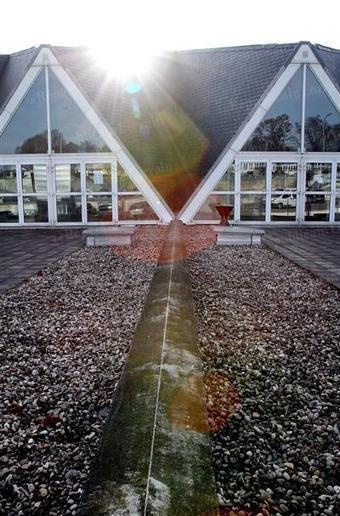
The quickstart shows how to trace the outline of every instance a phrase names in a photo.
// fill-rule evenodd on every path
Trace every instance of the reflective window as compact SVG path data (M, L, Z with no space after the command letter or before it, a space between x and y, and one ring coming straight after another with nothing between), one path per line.
M336 189L339 190L340 190L340 163L337 163L336 174Z
M335 221L340 221L340 194L337 194L335 200Z
M22 181L22 188L24 193L34 193L47 192L47 165L24 165L21 167Z
M117 171L118 191L121 192L129 192L138 191L137 187L136 186L126 173L118 161L117 167Z
M48 222L48 202L47 197L41 196L23 196L24 214L24 222L28 223L32 222L39 223L44 223Z
M158 217L142 195L118 195L118 218L123 221L128 220L158 220Z
M307 163L306 168L306 191L329 191L331 188L331 181L332 163Z
M297 198L296 193L290 192L284 193L271 195L271 221L296 221L296 212Z
M108 222L112 221L112 195L87 195L87 218L88 222Z
M254 190L257 191L264 191L266 188L266 163L243 162L241 165L241 190L246 191Z
M305 130L305 151L323 152L326 151L336 152L340 152L340 115L317 79L309 67L307 67L306 86L306 107Z
M0 138L0 154L22 154L47 153L47 113L46 102L45 75L42 70L9 122Z
M320 194L307 194L305 201L305 220L314 222L323 221L329 221L330 199L330 195Z
M243 148L242 151L296 151L300 150L301 142L301 126L302 104L302 67L296 73L270 109L266 115L264 120L260 123Z
M0 193L17 193L16 165L0 165Z
M0 223L18 223L19 219L18 214L18 198L15 196L0 196Z
M297 186L297 173L298 167L297 163L272 163L272 190L296 190Z
M59 153L82 152L105 152L110 150L95 129L76 104L60 82L54 73L49 71L50 95L51 125L51 132L52 148L54 152Z
M241 197L241 207L240 205L241 219L243 221L265 221L266 205L266 196L261 194L252 194L248 195L242 194Z
M82 207L81 196L75 195L64 195L60 196L57 196L57 222L82 222Z
M220 220L220 216L216 208L216 205L221 204L225 204L234 206L234 195L230 194L210 194L205 202L200 209L195 215L194 220ZM230 220L234 220L234 211L232 211L229 218Z
M57 192L81 192L81 181L80 164L57 164L55 167L55 172L56 188Z
M99 164L101 163L91 163L86 165L86 190L89 192L109 192L112 190L111 175L111 164L109 163Z
M234 191L235 183L235 167L234 162L228 169L214 189L216 191Z

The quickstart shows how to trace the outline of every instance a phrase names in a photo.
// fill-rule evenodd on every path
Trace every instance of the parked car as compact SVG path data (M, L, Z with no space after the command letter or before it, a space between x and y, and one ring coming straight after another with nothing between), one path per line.
M271 203L273 207L275 207L279 209L283 209L285 207L296 207L296 194L294 193L280 193L282 194L277 197L273 198L272 199Z

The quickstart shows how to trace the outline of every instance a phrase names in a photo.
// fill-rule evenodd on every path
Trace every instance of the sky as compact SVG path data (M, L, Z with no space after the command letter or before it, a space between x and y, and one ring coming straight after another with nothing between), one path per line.
M340 49L340 33L339 26L340 0L331 0L315 3L310 0L255 0L251 1L237 0L95 0L88 2L84 0L59 0L52 2L45 0L7 0L2 3L0 11L0 53L8 53L44 43L55 45L84 45L108 55L139 52L150 53L165 49L176 49L230 46L249 44L293 42L307 40Z

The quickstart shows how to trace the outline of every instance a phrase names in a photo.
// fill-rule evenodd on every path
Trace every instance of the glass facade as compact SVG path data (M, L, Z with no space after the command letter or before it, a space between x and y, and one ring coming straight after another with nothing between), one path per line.
M28 154L47 153L48 148L47 137L47 111L46 98L45 75L43 70L39 75L31 87L11 119L0 136L0 155L13 154Z
M215 193L209 195L207 199L195 216L195 221L215 221L220 220L220 216L217 211L216 206L218 204L225 204L229 205L234 206L234 194L225 194ZM229 220L234 220L234 211L232 211L229 217Z
M289 83L269 110L264 119L258 126L242 149L244 151L299 151L301 144L302 97L302 86L303 80L302 67L295 74Z
M155 220L159 219L142 195L118 195L118 217L120 221L144 220L149 221Z

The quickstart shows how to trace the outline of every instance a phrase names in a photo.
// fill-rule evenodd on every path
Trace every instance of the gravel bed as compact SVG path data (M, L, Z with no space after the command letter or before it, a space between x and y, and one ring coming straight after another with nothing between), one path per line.
M0 514L59 516L75 515L88 477L90 466L98 446L104 424L109 414L111 401L119 380L155 267L166 228L153 226L140 228L134 248L84 248L50 266L17 288L9 291L0 297L0 351L1 361L0 392Z
M201 354L206 377L207 403L213 442L214 465L220 501L228 515L340 515L339 390L340 292L266 248L236 247L218 247L211 244L211 230L193 227L187 229L187 243ZM197 250L197 234L203 250Z

